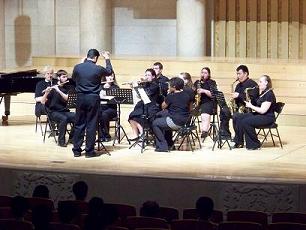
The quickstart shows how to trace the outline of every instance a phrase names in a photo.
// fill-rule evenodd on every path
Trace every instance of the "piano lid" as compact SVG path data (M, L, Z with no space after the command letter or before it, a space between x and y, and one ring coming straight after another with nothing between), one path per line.
M12 72L8 73L0 73L0 79L11 78L19 78L28 77L26 78L32 77L30 76L36 77L39 72L38 73L37 69L31 69L33 70L28 70Z

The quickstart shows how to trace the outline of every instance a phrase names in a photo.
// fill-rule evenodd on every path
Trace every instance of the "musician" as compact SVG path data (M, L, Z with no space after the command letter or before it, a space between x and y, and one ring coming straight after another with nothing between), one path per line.
M236 86L234 91L231 96L234 101L236 105L237 109L245 106L246 95L245 90L247 88L252 88L257 86L257 83L253 80L249 78L249 70L247 66L245 65L239 65L236 69L236 77L237 75L236 81L238 81L238 84ZM231 117L231 112L230 112L228 107L226 106L223 108L221 108L220 113L220 133L221 137L231 138L231 133L229 129L229 121ZM250 96L251 99L256 98L258 94L258 90L254 90ZM234 120L236 115L240 111L233 111L233 122Z
M151 124L155 117L155 115L159 110L160 112L160 107L158 103L157 104L157 99L159 96L159 88L158 83L156 79L156 72L152 69L147 69L144 76L143 81L140 86L142 87L148 96L151 102L147 104L144 104L143 100L141 100L135 105L134 110L130 113L129 118L128 120L131 126L132 130L132 138L129 139L133 141L138 139L143 133L143 127L146 123L146 119L149 124L147 125L151 126Z
M117 117L117 104L112 100L109 101L101 101L101 104L99 110L100 133L100 137L102 142L107 142L111 140L111 135L110 137L109 130L110 122L113 118ZM119 88L116 81L115 74L116 73L112 73L111 75L103 77L102 79L104 83L102 85L102 89L100 93L100 98L103 100L103 96L106 95L106 91L111 89L115 89Z
M249 150L255 150L260 148L260 141L258 140L255 128L261 126L272 124L275 120L274 109L276 102L276 98L273 91L271 77L264 75L259 78L259 95L253 104L251 101L245 101L246 107L252 109L253 113L242 113L237 115L234 121L235 138L234 139L235 144L234 147L237 148L242 148L244 145L244 138L245 136L246 148Z
M168 88L168 84L169 78L168 78L162 74L163 69L163 65L159 62L155 62L153 65L153 70L155 71L156 75L157 82L159 86L159 91L160 95L157 100L157 101L161 106L161 104L164 100L164 99L167 95Z
M184 86L184 81L178 77L170 78L169 85L169 93L165 99L162 105L163 110L157 114L157 118L153 121L152 128L154 133L156 137L156 147L155 151L160 152L167 152L172 149L174 144L172 138L172 130L177 130L185 124L189 118L192 105L193 98L191 98L189 93L185 90L183 90Z
M96 129L98 120L100 100L99 94L101 90L101 77L109 75L113 72L112 67L110 60L110 56L109 52L103 52L102 55L105 59L106 64L106 68L96 64L100 55L99 51L95 49L90 49L87 54L87 58L81 63L75 66L73 71L72 78L76 83L77 101L76 110L75 133L73 143L74 141L73 152L75 157L81 156L81 148L84 138L85 130L86 132L86 138L85 157L93 157L98 156L94 150L96 133Z
M58 129L59 133L58 138L58 145L61 147L68 147L65 140L65 136L67 129L67 123L74 123L75 119L75 113L69 111L67 107L68 93L69 87L66 83L68 82L67 73L65 70L58 70L56 74L59 82L55 85L47 87L41 101L42 104L46 105L46 108L49 112L51 120L55 121L58 125ZM73 133L74 133L73 128L69 134L69 141L72 141Z
M200 102L201 122L201 138L205 139L208 135L208 131L210 126L211 115L215 114L216 112L216 104L215 100L213 96L213 89L216 89L216 83L215 81L211 79L211 72L209 68L208 67L204 67L201 71L201 79L196 81L194 84L197 93L200 94L201 100L200 98Z
M187 72L184 72L180 73L178 77L182 79L184 82L184 86L183 90L184 90L189 94L193 101L194 101L195 95L195 90L192 80L191 75Z
M56 81L53 81L53 77L54 71L52 67L50 66L45 66L42 72L44 73L44 75L45 79L41 81L36 84L35 95L35 99L36 103L35 108L35 115L38 117L46 114L45 107L41 102L42 98L44 94L44 90L48 87L53 86L51 85L56 84Z

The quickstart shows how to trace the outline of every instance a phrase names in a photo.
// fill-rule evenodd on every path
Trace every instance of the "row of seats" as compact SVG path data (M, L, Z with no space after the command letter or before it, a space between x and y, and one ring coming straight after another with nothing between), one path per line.
M221 222L218 226L208 222L204 222L195 220L175 220L169 225L161 219L153 218L146 218L146 221L143 217L141 221L135 217L127 219L131 220L126 227L118 226L110 226L105 229L108 230L170 230L168 229L175 230L306 230L306 224L290 223L273 223L264 228L263 226L257 223L247 222ZM34 228L30 222L14 220L0 220L0 229L15 230L33 230ZM83 229L80 226L72 224L50 223L47 230L79 230Z

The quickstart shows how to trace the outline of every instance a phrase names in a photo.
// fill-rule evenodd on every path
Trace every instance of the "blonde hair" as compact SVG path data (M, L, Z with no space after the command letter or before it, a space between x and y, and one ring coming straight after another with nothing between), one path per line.
M49 71L53 72L54 74L54 70L52 66L48 65L44 66L44 67L42 71L43 74L45 74Z

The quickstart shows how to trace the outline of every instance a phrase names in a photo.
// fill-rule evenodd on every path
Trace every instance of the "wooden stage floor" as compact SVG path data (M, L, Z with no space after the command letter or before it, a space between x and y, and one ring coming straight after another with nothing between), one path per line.
M213 141L206 141L202 149L194 151L173 151L169 153L155 153L153 147L149 147L141 154L139 148L128 149L128 144L121 144L114 147L106 144L111 154L88 159L84 157L74 158L71 150L72 144L66 148L58 147L51 137L44 143L40 132L35 133L34 116L27 116L17 117L11 116L9 126L0 126L0 167L44 171L70 173L83 173L109 175L119 175L143 177L173 178L218 181L231 181L269 183L293 183L304 184L306 180L306 127L294 127L284 126L279 128L284 145L283 149L272 146L270 141L262 150L252 151L237 149L231 151L226 147L212 151Z

